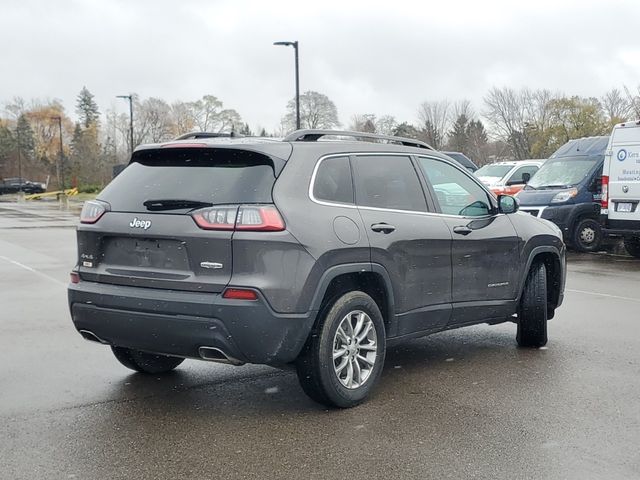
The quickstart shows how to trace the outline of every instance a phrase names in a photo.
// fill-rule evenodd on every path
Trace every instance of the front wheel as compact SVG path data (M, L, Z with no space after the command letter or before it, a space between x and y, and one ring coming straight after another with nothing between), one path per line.
M366 398L377 383L382 371L385 355L385 332L383 318L375 301L368 295L359 291L352 291L340 297L321 311L319 324L311 335L296 363L298 377L304 392L317 402L333 407L346 408L355 406Z
M168 372L174 369L181 364L184 360L183 358L173 357L148 353L126 348L113 346L112 349L114 355L119 362L126 367L141 373L152 374L159 374Z
M572 242L575 249L581 252L593 252L599 250L602 240L602 230L600 224L595 220L591 218L585 218L578 221L574 229Z
M546 268L543 262L532 265L526 280L520 303L518 315L517 334L517 342L520 347L531 347L538 348L544 346L548 342L547 334L547 295Z
M632 256L636 258L640 258L640 237L624 237L624 245L627 252Z

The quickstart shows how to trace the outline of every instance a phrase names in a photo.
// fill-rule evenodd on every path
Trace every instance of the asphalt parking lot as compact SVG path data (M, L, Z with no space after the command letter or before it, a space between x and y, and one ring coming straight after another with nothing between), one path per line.
M300 389L295 373L259 366L232 367L188 360L171 376L153 377L132 374L113 359L109 349L83 340L73 329L66 304L66 283L75 258L75 216L54 207L0 203L0 479L186 478L351 478L388 478L640 479L640 261L620 255L570 255L565 302L549 325L550 344L542 350L517 349L514 324L472 327L419 339L389 352L380 386L369 402L351 410L328 410L312 402Z

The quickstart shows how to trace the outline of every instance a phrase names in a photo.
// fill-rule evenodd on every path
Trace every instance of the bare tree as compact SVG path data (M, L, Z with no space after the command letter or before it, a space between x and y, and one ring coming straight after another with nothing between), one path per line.
M190 103L178 101L171 104L171 114L173 121L173 134L176 136L186 133L191 132L195 130L195 120Z
M450 113L451 105L447 99L442 101L427 101L422 103L418 110L418 117L420 124L420 136L428 143L436 149L440 149L445 145L446 135L450 126Z
M628 99L629 105L630 114L636 119L640 119L640 84L637 88L637 93L631 91L628 87L624 86L624 89Z
M607 118L612 123L617 123L626 120L632 108L632 106L629 98L624 96L620 90L616 88L613 88L605 93L600 99L602 107Z
M493 87L484 98L484 102L486 109L484 115L499 138L509 144L516 159L525 159L530 157L531 150L526 131L528 123L527 103L529 95L528 91L517 92L510 88L501 88Z
M450 119L451 123L461 116L465 116L467 119L472 120L475 116L470 100L465 99L455 101L452 105Z
M327 96L321 93L313 91L308 91L300 96L300 119L302 128L317 129L328 129L336 127L340 125L336 106ZM296 124L295 99L291 99L287 105L287 113L283 119L284 124L288 130L293 130Z
M376 131L381 134L388 135L393 135L398 125L398 123L393 115L384 115L377 119L376 124Z
M377 120L375 114L354 114L352 117L351 123L349 126L349 130L361 132L373 133L377 133L377 125L376 127Z

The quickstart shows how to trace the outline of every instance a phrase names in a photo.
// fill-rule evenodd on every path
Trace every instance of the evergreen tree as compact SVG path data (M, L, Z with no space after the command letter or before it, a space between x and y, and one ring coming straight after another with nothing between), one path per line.
M250 128L248 124L249 123L244 123L240 129L239 133L242 135L247 136L253 136L253 133Z
M16 128L15 137L22 154L27 157L31 157L35 149L35 138L33 130L28 120L24 114L23 114L18 117Z
M471 157L478 164L482 164L486 161L487 153L488 137L484 126L480 120L472 120L468 125L466 130L467 142L467 149L464 153Z
M98 122L100 114L98 106L94 100L94 95L84 86L77 97L76 107L76 111L80 118L83 127L86 128Z
M10 129L5 124L0 121L0 178L2 175L2 171L8 166L10 158L14 152L15 148L15 140L13 135Z
M403 122L396 126L394 130L392 131L392 135L408 138L417 138L419 133L417 129L412 125L406 122Z
M469 141L468 134L469 120L465 114L461 114L455 121L449 134L448 148L453 151L464 152L468 152L468 145Z

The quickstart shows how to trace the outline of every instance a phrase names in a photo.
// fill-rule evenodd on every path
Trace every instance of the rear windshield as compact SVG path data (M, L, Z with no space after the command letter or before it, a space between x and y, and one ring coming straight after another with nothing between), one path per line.
M564 157L547 161L530 180L527 187L535 189L557 187L568 187L577 185L588 176L598 161L599 157Z
M217 204L258 203L272 203L271 191L275 180L273 160L265 155L247 151L231 149L195 148L168 148L164 150L144 150L134 153L132 161L97 197L109 203L113 211L146 211L144 201L155 200L184 200Z

